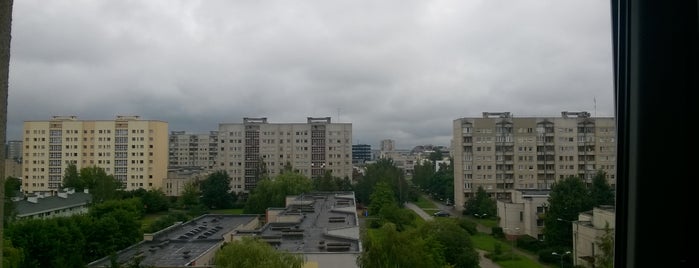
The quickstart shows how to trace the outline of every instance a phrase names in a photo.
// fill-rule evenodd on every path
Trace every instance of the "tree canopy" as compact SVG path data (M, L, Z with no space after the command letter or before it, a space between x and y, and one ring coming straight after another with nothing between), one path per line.
M236 196L231 191L230 181L231 180L226 171L216 171L208 176L205 180L202 181L200 186L202 195L201 201L206 207L214 209L220 209L231 208L236 200Z
M215 254L215 263L216 267L227 268L256 268L260 267L279 268L301 268L304 263L304 258L300 255L274 249L267 243L258 239L249 237L243 237L242 240L234 240L227 244Z
M568 248L572 248L572 228L571 221L577 219L579 213L593 209L593 203L586 185L579 177L574 176L570 176L553 184L548 199L548 209L546 213L544 233L547 243L552 246L560 246Z
M313 188L311 180L299 173L290 171L286 171L274 178L265 178L257 182L257 185L251 192L244 208L245 213L259 214L264 212L268 207L284 207L285 203L286 197L290 195L298 195L303 193L310 192Z
M467 200L465 204L465 208L464 213L472 215L474 214L495 216L497 213L497 208L496 201L489 197L486 191L480 186L479 186L475 195L475 196Z

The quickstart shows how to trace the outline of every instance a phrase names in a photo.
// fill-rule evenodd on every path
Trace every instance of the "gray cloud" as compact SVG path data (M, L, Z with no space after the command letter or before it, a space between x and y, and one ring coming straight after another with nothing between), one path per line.
M84 119L109 119L118 114L136 114L148 119L169 121L171 130L202 132L217 129L219 123L240 122L243 117L268 117L271 122L304 122L307 116L332 116L334 121L353 123L354 142L377 145L380 139L394 139L401 149L421 144L450 145L452 120L466 116L478 116L484 111L510 111L517 116L558 116L562 110L587 110L601 116L613 116L610 4L602 0L462 1L91 1L86 2L25 0L14 3L8 120L8 139L20 139L23 120L47 120L52 115L76 115Z

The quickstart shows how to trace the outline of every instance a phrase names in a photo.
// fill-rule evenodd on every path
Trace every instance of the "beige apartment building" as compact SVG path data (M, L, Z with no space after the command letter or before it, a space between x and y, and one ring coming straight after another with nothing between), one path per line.
M272 177L279 175L286 163L290 163L293 169L310 178L320 177L327 171L331 171L333 176L344 178L346 176L352 179L352 123L332 123L330 117L324 117L318 118L308 117L306 123L269 123L266 118L244 118L242 123L219 123L219 146L217 161L217 170L225 170L232 179L231 184L234 192L247 192L255 187L260 173L263 172Z
M162 187L162 181L167 175L168 153L168 122L152 120L141 120L139 116L118 116L113 120L80 120L75 116L53 116L49 121L24 121L22 189L25 193L42 192L56 193L61 187L65 168L71 163L76 165L78 170L84 167L96 166L102 168L124 184L126 191L140 188L149 189L157 189Z
M512 191L516 189L529 190L540 190L549 189L554 182L569 176L579 176L589 182L599 169L606 172L608 181L613 187L615 183L615 147L615 120L611 117L591 117L588 112L571 112L563 111L560 117L513 117L510 112L484 112L482 117L459 118L453 121L453 143L455 204L457 209L463 209L464 202L474 195L479 187L483 187L490 195L499 199L510 199Z
M184 131L171 131L169 137L169 169L186 168L198 168L213 169L215 165L218 143L218 131L211 131L208 133L188 133Z

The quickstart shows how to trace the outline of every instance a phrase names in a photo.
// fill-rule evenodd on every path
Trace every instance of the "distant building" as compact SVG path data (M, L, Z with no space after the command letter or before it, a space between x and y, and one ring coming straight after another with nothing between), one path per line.
M168 148L168 123L162 121L142 120L137 116L118 116L113 120L78 120L76 116L53 116L49 121L24 121L24 138L22 188L26 193L41 192L57 192L61 186L65 168L74 163L78 169L93 166L100 167L124 184L126 190L143 189L157 189L162 187L162 182L167 174Z
M218 131L211 131L208 133L188 133L184 131L171 131L169 135L169 162L168 169L185 168L201 168L212 169L215 167L215 163L218 150Z
M331 171L333 176L342 178L347 177L352 179L352 123L332 123L330 117L324 117L318 118L308 117L306 123L269 123L266 118L244 118L242 123L219 123L219 146L216 170L225 170L232 179L231 184L234 192L248 192L255 188L261 172L273 177L282 172L286 163L290 164L291 168L310 178L316 178L322 176L327 171Z
M205 180L208 176L214 172L213 170L202 168L180 168L176 169L172 169L168 170L168 174L166 178L163 183L164 186L162 190L168 196L180 196L184 190L187 184L194 183Z
M91 195L86 192L75 192L72 188L64 191L59 191L56 195L50 196L45 196L42 194L28 196L25 200L14 201L16 206L18 220L25 219L45 219L59 217L65 217L75 215L83 214L88 212L88 207L91 201Z
M22 164L21 159L6 159L4 160L5 170L5 177L10 177L21 178L22 174Z
M365 144L354 144L356 145L352 145L352 163L356 165L361 164L363 164L368 161L371 161L372 159L371 145Z
M396 149L395 146L395 141L391 139L380 140L380 150L388 152L393 151Z
M570 176L579 176L589 183L594 175L600 170L606 172L609 184L615 186L616 163L615 120L611 117L592 118L588 112L571 112L563 111L560 117L513 117L510 112L484 113L482 117L459 118L453 121L454 192L456 208L463 209L463 202L475 195L480 186L493 197L508 199L514 189L542 190L550 188L553 183Z
M598 245L599 239L606 234L606 226L610 229L612 237L614 237L615 227L615 208L612 206L595 207L592 211L587 211L579 214L577 221L572 221L573 241L573 263L575 266L590 267L595 267L595 258L599 255L603 254Z
M13 159L19 161L22 159L23 146L23 142L20 140L11 140L6 143L6 151L5 158L8 159Z

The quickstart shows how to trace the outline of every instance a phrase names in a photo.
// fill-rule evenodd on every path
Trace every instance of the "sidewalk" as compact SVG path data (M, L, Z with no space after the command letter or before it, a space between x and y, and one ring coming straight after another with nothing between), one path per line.
M483 255L488 252L482 250L476 249L480 256L479 264L481 268L502 268ZM416 205L409 202L405 202L405 207L414 211L422 218L427 221L433 220L433 217L420 208ZM444 209L442 210L450 212L454 216L460 217L461 215L454 213L453 210Z

